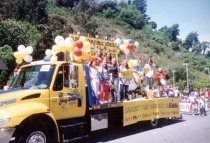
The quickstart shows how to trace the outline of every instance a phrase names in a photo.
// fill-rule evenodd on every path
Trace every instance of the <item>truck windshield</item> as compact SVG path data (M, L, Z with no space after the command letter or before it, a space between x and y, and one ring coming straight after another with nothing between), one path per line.
M16 75L11 85L11 88L15 88L38 89L44 89L49 88L51 81L53 73L54 73L55 65L33 65L33 66L21 68L20 72Z

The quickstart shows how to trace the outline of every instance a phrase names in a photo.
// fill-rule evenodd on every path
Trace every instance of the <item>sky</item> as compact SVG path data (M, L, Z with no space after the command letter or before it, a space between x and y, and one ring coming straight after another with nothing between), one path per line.
M210 42L210 0L147 0L147 10L146 14L151 18L151 21L153 21L157 23L158 29L164 26L170 27L174 24L179 24L180 34L178 37L183 40L185 40L186 36L191 32L197 32L199 36L198 37L200 42L202 42L206 41Z

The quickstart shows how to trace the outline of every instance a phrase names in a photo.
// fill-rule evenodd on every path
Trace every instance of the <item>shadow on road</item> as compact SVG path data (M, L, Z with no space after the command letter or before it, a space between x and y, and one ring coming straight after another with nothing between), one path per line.
M125 137L131 135L137 134L143 132L154 129L149 124L144 122L145 123L141 123L128 126L123 128L119 128L114 130L107 130L94 133L85 141L80 141L80 143L101 143L106 142L120 138ZM161 122L161 124L156 128L161 128L167 126L174 125L172 124L177 124L186 120L165 120Z

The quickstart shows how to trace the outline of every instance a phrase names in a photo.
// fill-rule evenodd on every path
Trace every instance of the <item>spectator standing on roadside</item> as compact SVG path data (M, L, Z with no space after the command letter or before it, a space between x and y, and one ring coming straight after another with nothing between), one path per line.
M205 101L204 97L202 94L199 99L200 112L200 116L205 116L206 115L205 104L206 104Z

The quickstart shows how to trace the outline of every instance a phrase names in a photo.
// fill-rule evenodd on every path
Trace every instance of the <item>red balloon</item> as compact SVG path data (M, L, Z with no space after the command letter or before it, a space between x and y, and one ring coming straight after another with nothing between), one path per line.
M82 56L82 52L79 48L75 48L74 50L74 54L77 56Z
M129 51L134 50L134 46L131 42L129 45L128 43L128 49L131 50Z
M78 47L79 49L83 48L83 42L81 40L77 40L75 44L77 48Z

